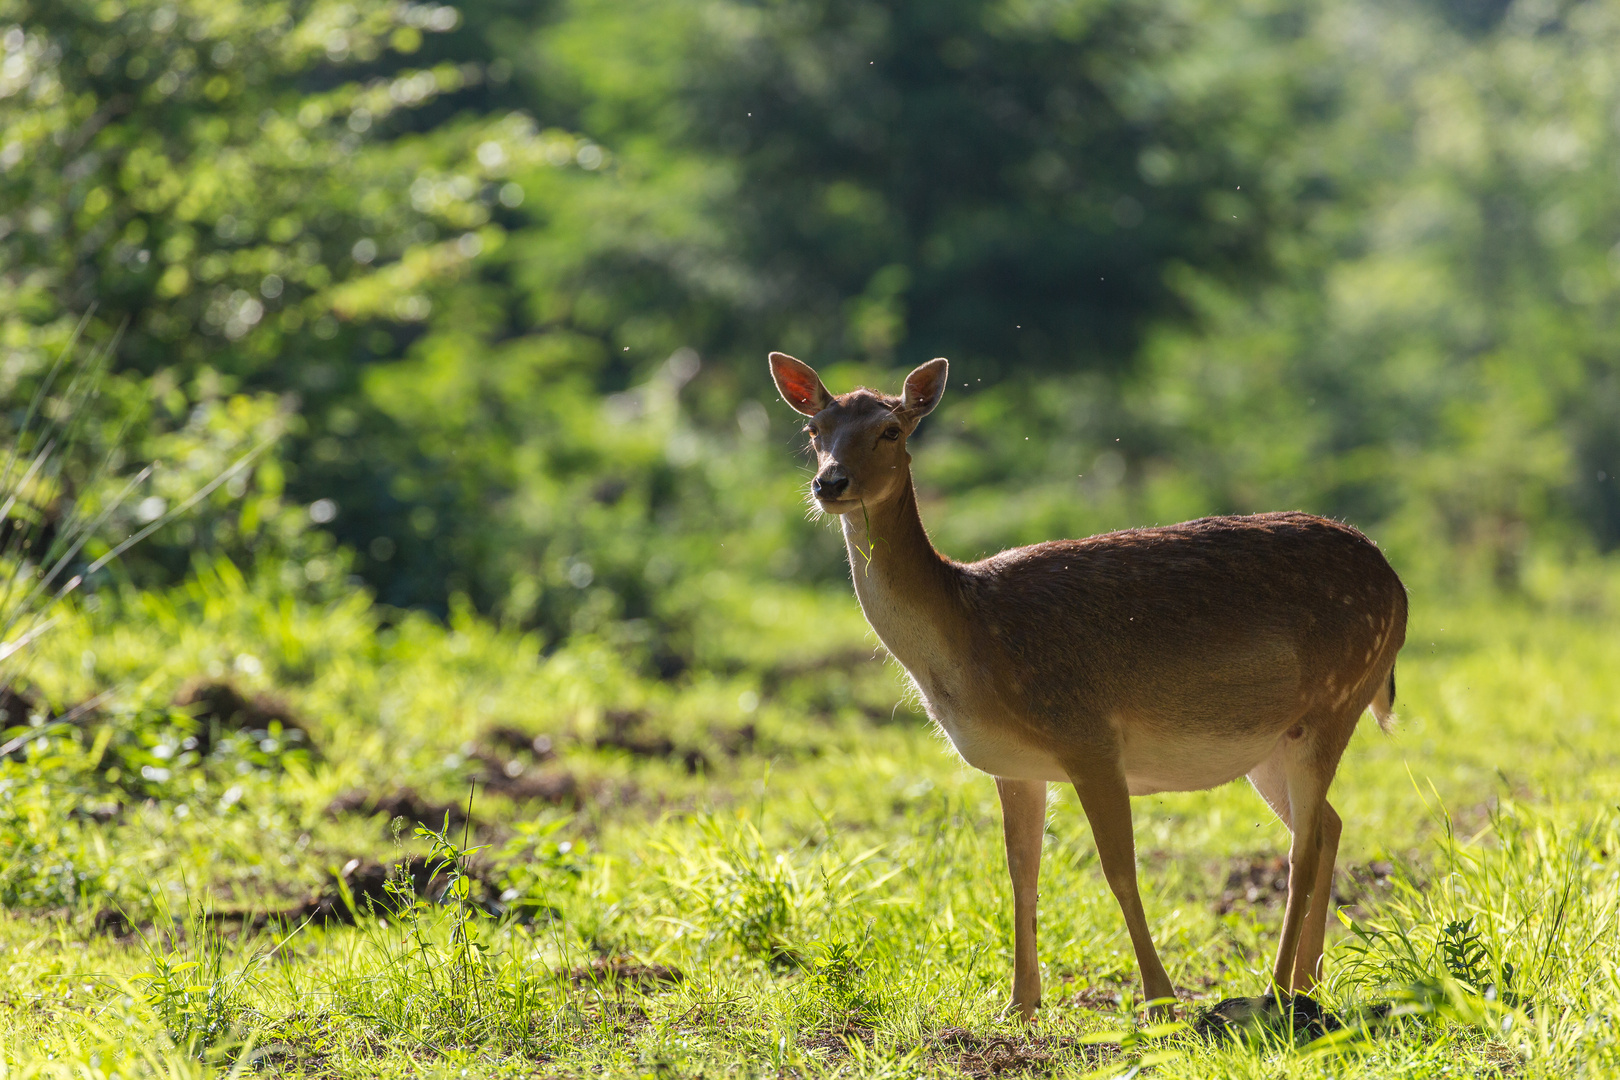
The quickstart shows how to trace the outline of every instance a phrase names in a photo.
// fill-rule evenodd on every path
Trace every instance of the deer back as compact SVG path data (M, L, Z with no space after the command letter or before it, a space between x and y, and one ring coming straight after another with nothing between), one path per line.
M1366 705L1404 640L1407 596L1399 578L1373 543L1350 526L1305 514L1284 513L1242 517L1214 517L1166 527L1144 528L1015 549L962 568L964 601L988 654L1026 700L1029 715L1052 717L1127 714L1143 723L1248 730L1262 718L1290 716L1318 705Z

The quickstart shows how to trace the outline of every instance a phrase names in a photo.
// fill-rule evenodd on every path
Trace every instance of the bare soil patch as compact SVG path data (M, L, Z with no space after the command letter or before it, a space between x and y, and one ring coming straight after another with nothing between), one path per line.
M331 876L318 893L300 905L278 911L256 912L249 910L221 913L221 917L235 917L259 926L270 923L308 920L320 925L337 924L352 925L358 916L372 914L385 917L394 915L418 898L441 904L451 881L453 867L441 857L411 856L396 862L352 859L335 875ZM493 914L500 914L501 885L476 865L462 868L460 874L470 881L469 899ZM354 902L352 910L343 895L345 888Z
M1117 1048L1103 1044L1084 1044L1071 1037L980 1035L961 1027L948 1027L938 1032L925 1043L929 1063L948 1066L972 1078L1048 1072L1061 1064L1081 1062L1095 1068L1116 1054Z
M545 733L531 733L514 727L501 725L490 728L483 733L482 742L494 749L509 754L528 754L537 762L550 761L557 756L554 737Z
M639 961L629 956L596 957L588 964L575 967L566 973L568 980L576 986L609 986L622 989L626 988L647 992L682 983L685 978L684 972L676 966Z
M462 828L468 821L465 803L442 803L429 800L410 787L399 787L385 793L356 788L341 793L328 804L325 812L328 817L351 815L372 816L385 815L388 821L403 817L407 823L435 829L449 828L455 830Z
M84 727L101 718L99 708L107 694L98 695L70 707L64 712L59 712L37 692L13 682L0 687L0 759L19 761L26 759L26 745L56 724L67 724ZM16 731L11 738L2 738L7 731Z
M0 688L0 729L29 725L33 717L37 716L45 720L53 719L56 713L43 703L39 696L28 689L10 684Z
M1123 993L1119 987L1107 985L1090 985L1076 991L1066 999L1066 1003L1097 1012L1117 1012L1122 1005Z
M582 786L573 773L566 770L535 771L525 768L523 762L513 759L503 762L496 758L479 755L478 759L484 767L482 774L477 778L487 793L504 797L515 802L539 802L551 805L579 806L585 796Z
M237 907L218 909L207 914L214 923L258 930L274 925L289 926L313 925L318 926L354 925L362 917L393 918L420 898L433 903L442 903L450 883L452 867L442 858L412 856L396 862L350 859L337 874L330 875L318 892L299 904L277 908ZM470 882L469 899L492 915L505 914L500 884L474 865L460 871ZM139 930L122 911L108 909L97 912L94 921L95 932L124 939ZM535 914L551 915L555 912L519 912L520 921L531 921Z
M921 1045L924 1059L936 1069L949 1069L975 1079L1007 1075L1046 1073L1064 1063L1084 1063L1094 1068L1117 1054L1117 1048L1109 1045L1084 1044L1071 1037L981 1035L962 1027L947 1027L926 1038ZM874 1044L874 1031L865 1025L853 1024L841 1029L815 1032L800 1041L804 1049L822 1054L832 1062L850 1057L850 1043L858 1041L870 1049Z
M301 749L318 756L318 749L307 727L286 702L272 695L261 693L249 696L228 681L193 680L181 688L171 703L190 714L200 724L196 735L199 753L206 756L222 733L233 731L243 731L264 738L278 731L289 747Z
M1280 909L1286 902L1289 874L1288 860L1282 856L1254 856L1235 860L1230 866L1220 896L1215 904L1216 914L1226 914L1245 907L1253 908Z
M1215 912L1222 915L1243 909L1282 910L1286 904L1289 874L1288 860L1284 855L1239 857L1230 863L1221 894L1214 903ZM1393 887L1394 865L1383 860L1337 867L1335 872L1333 901L1336 906L1355 905L1388 893Z
M639 710L609 710L604 717L606 731L596 738L594 745L599 750L610 749L625 752L636 758L653 759L680 759L689 774L694 774L709 767L707 755L701 750L694 748L682 748L666 735L648 729L648 714Z
M859 1041L868 1048L874 1044L874 1032L870 1027L863 1025L849 1025L839 1030L826 1030L813 1033L801 1040L801 1046L805 1049L814 1052L821 1052L834 1059L849 1057L849 1041L853 1039Z

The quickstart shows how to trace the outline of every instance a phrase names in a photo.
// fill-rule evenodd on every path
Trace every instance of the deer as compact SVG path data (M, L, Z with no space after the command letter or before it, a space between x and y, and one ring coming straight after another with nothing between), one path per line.
M1230 1015L1234 1021L1307 998L1319 979L1342 821L1326 798L1342 754L1365 709L1387 733L1393 722L1396 657L1405 640L1408 594L1375 543L1350 525L1299 512L1214 517L1014 548L975 562L959 563L936 551L921 520L907 442L946 391L949 361L938 357L911 370L898 397L861 387L835 397L810 366L782 352L769 353L770 372L782 399L803 417L816 468L808 490L813 510L839 518L859 605L884 649L903 667L927 713L967 764L995 777L1013 897L1013 970L1009 1011L1032 1021L1042 998L1037 945L1037 896L1049 783L1072 784L1089 823L1103 875L1124 916L1147 1003L1157 1017L1173 1015L1176 992L1155 948L1138 889L1131 797L1212 788L1244 776L1291 833L1287 897L1269 991Z

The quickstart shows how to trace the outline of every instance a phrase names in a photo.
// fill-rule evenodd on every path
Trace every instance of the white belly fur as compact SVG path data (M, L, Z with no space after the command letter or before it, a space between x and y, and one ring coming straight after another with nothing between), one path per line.
M954 698L947 694L930 695L920 682L913 680L930 715L964 761L972 767L1001 778L1066 782L1069 776L1055 758L1011 738L994 724L983 723L965 710L951 707Z
M1136 731L1125 734L1122 762L1130 795L1137 796L1169 791L1192 791L1217 787L1246 774L1271 754L1280 737L1272 732L1243 738L1178 734L1170 739L1153 732ZM1013 739L992 724L985 724L961 710L943 708L919 686L928 712L966 764L1000 778L1065 783L1072 779L1055 757Z
M1181 732L1170 738L1158 732L1137 730L1125 733L1122 759L1130 794L1134 796L1169 791L1189 791L1213 788L1245 775L1270 756L1282 736L1273 731L1241 737Z
M980 770L1005 779L1034 780L1067 782L1070 777L1054 757L1001 736L984 726L936 712L936 722L966 763Z

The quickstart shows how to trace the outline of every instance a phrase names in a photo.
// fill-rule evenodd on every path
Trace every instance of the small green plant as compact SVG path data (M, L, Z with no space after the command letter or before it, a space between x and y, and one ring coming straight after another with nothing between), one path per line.
M557 903L562 893L575 888L591 862L590 855L579 842L558 837L558 833L570 824L566 817L547 822L520 822L513 824L514 836L503 844L498 853L498 862L504 866L506 887L498 899L500 914L527 923L561 916Z
M450 909L450 931L446 966L448 970L447 998L469 1020L482 1017L485 1012L485 984L489 981L485 961L488 946L484 939L483 924L490 916L472 895L473 879L469 874L467 859L482 848L469 846L474 788L469 794L464 835L459 845L449 838L448 815L439 829L417 826L416 836L431 843L430 865L436 876L442 874L447 880L438 901ZM421 919L412 918L413 931L419 935L422 931ZM420 905L420 900L409 909L415 913Z
M194 1056L201 1056L232 1036L242 1009L242 997L257 961L232 969L227 964L228 949L213 912L199 904L191 908L184 929L178 936L183 947L176 949L163 948L161 933L154 928L153 937L144 937L148 956L148 970L136 979L146 984L145 1000L177 1047Z
M799 882L785 853L769 854L758 831L749 824L738 838L723 837L711 822L709 842L699 854L705 864L699 879L690 883L696 894L691 898L707 904L710 916L709 939L730 939L744 954L775 963L787 962L793 955L786 939L795 922L796 907L800 897Z
M867 985L865 968L859 960L868 942L855 947L843 941L821 943L817 956L810 961L808 976L810 983L817 987L845 1024L859 1023L868 1024L875 1020L882 1007L882 996Z
M743 951L751 955L775 959L786 953L784 935L794 920L789 881L784 876L750 865L740 868L720 902L726 932Z
M1339 919L1356 938L1342 947L1348 962L1344 966L1344 984L1391 995L1386 1015L1460 1016L1468 1023L1496 1024L1491 1011L1498 1005L1514 1008L1528 1007L1528 999L1513 986L1519 972L1514 963L1503 961L1474 915L1450 919L1438 925L1402 904L1406 914L1384 928L1353 920L1341 909ZM1448 832L1446 849L1455 867L1462 868L1455 842ZM1478 865L1467 867L1470 873L1478 873ZM1421 900L1421 894L1412 890L1413 899Z
M1482 966L1489 958L1488 949L1481 943L1479 931L1475 929L1473 917L1449 922L1442 927L1438 944L1444 965L1453 977L1477 992L1483 986L1488 973Z
M1489 1000L1497 1000L1509 1005L1517 1005L1520 999L1512 987L1515 976L1515 965L1510 962L1500 963L1500 980L1494 976L1491 952L1483 941L1481 931L1476 928L1474 916L1452 921L1442 927L1438 945L1444 965L1452 977L1467 990Z

